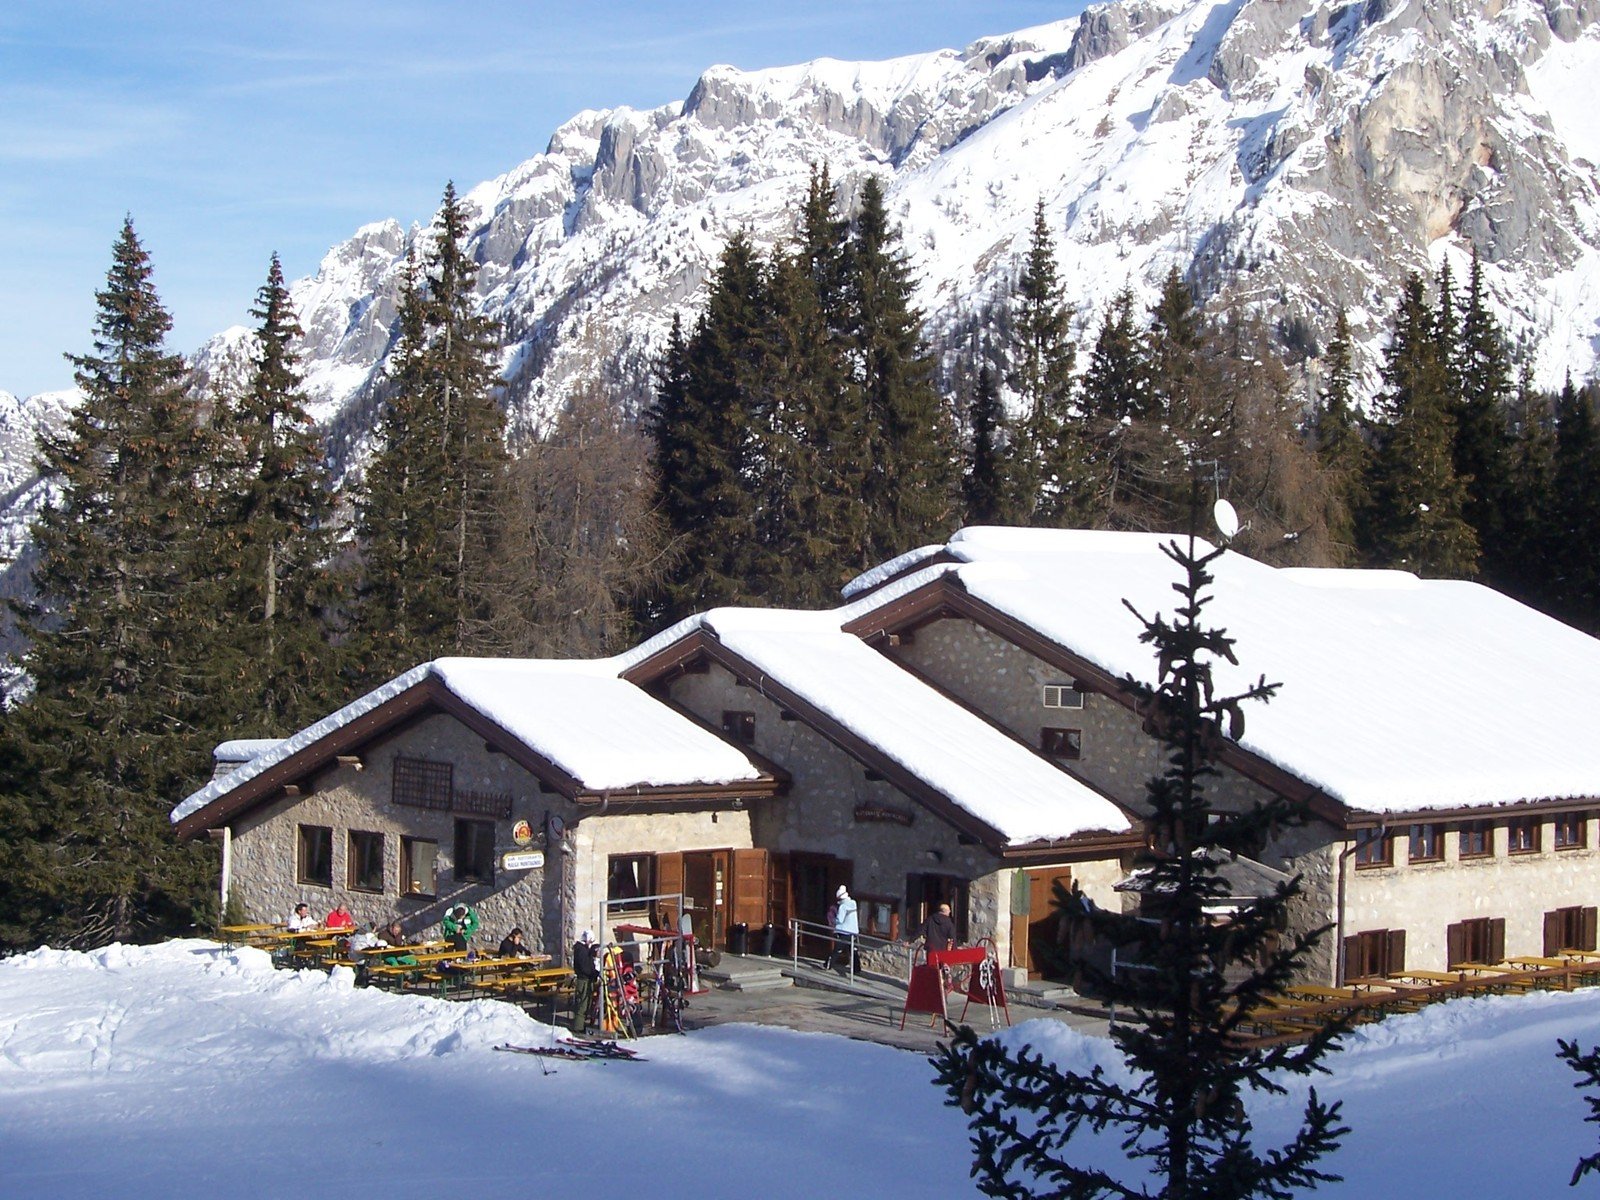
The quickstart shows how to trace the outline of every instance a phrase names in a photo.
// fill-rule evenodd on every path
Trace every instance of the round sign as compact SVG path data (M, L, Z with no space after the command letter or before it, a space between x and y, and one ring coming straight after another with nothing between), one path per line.
M528 820L518 820L512 828L512 840L519 846L525 846L531 844L533 840L533 830Z

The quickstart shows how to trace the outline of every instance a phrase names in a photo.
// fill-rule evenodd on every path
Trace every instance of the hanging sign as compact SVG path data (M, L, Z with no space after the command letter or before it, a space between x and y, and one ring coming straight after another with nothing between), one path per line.
M502 856L501 864L503 869L510 871L525 870L543 868L545 861L545 854L541 851L521 851L508 853Z
M528 846L533 842L534 838L532 827L527 820L518 820L512 828L512 837L517 846Z

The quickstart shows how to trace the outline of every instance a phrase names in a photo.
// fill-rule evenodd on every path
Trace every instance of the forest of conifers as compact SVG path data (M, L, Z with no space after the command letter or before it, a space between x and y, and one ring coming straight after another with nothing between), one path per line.
M404 268L400 308L368 455L337 479L303 393L296 316L276 258L256 298L253 358L245 379L199 385L165 343L171 324L131 220L116 241L89 352L72 357L82 402L39 450L48 496L32 521L31 599L13 607L21 653L0 742L0 952L45 942L79 947L190 930L215 918L215 852L172 838L169 809L210 776L210 750L223 739L284 736L412 665L442 655L584 656L615 651L682 615L723 603L829 606L858 571L974 523L1181 531L1217 495L1231 500L1245 524L1236 548L1273 564L1391 566L1431 577L1475 578L1592 632L1600 622L1600 453L1593 382L1545 395L1530 384L1533 347L1510 346L1486 304L1478 272L1410 279L1395 302L1375 395L1368 395L1343 318L1327 331L1269 329L1242 313L1204 311L1174 269L1147 310L1126 292L1102 314L1073 313L1041 214L1008 296L990 298L958 332L931 347L881 190L869 180L854 213L839 212L826 171L815 174L791 239L764 255L742 236L729 240L702 311L673 328L640 414L593 379L578 385L535 435L511 445L497 384L498 331L478 313L465 217L452 189Z

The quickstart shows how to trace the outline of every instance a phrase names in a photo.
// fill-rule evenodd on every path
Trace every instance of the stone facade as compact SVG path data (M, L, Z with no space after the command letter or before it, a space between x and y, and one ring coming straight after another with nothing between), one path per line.
M505 755L488 751L483 740L449 717L435 714L364 749L360 767L343 763L320 776L313 794L299 797L283 796L250 812L233 824L233 889L253 919L283 920L297 901L305 900L318 917L339 902L346 904L358 921L383 923L398 916L408 934L432 934L446 909L460 901L474 906L483 921L478 942L497 943L511 927L520 925L534 949L561 946L564 856L543 845L547 815L554 814L570 824L578 814L562 796L541 792L538 780ZM510 797L510 817L492 819L496 865L493 883L455 881L456 821L491 819L480 813L429 809L393 803L393 776L396 757L451 764L455 792ZM437 845L435 895L403 895L401 873L402 839L430 841ZM332 830L332 887L300 881L299 832L302 825ZM367 832L383 835L382 890L351 888L350 833ZM545 867L513 873L497 868L500 855L521 849L545 849ZM527 848L512 839L515 823L526 820L535 837Z

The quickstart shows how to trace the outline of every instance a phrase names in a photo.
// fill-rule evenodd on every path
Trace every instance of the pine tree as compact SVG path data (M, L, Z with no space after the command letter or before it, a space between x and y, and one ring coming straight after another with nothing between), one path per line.
M1551 607L1551 567L1562 560L1551 539L1553 532L1549 515L1554 497L1554 413L1550 398L1533 385L1531 355L1523 355L1517 373L1517 383L1510 407L1507 500L1503 516L1506 542L1506 560L1500 568L1499 582L1511 595L1547 611Z
M358 641L370 680L443 653L471 653L491 639L486 627L492 620L488 576L508 504L504 413L495 394L497 346L494 323L476 314L476 266L466 254L466 215L451 185L447 185L427 256L420 267L408 256L388 398L379 420L379 449L369 466L357 524L363 571L358 608Z
M1355 515L1366 505L1364 489L1369 453L1354 400L1353 348L1346 312L1341 308L1336 318L1333 336L1327 347L1325 359L1326 372L1314 411L1311 432L1318 458L1329 478L1333 501L1329 522L1331 538L1343 561L1353 561L1356 541Z
M1596 418L1596 386L1575 387L1569 376L1557 401L1553 486L1547 546L1554 561L1551 585L1551 602L1556 615L1588 631L1600 630L1600 548L1596 547L1595 530L1600 528L1600 418Z
M1499 325L1487 308L1480 261L1474 252L1465 305L1454 342L1455 426L1454 462L1456 474L1467 485L1462 517L1475 529L1482 551L1482 570L1487 581L1504 587L1515 573L1511 560L1514 552L1506 522L1511 490L1507 409L1513 390L1511 353Z
M215 698L231 715L231 727L261 737L299 726L325 710L334 693L334 657L327 614L334 600L330 578L332 497L321 438L308 415L295 343L302 335L276 254L251 314L258 320L251 375L241 396L220 396L211 422L219 444L218 498L214 534L223 571L221 609L230 616L222 640L232 659L233 699Z
M1477 536L1463 515L1467 492L1454 466L1455 424L1449 403L1448 374L1433 310L1429 307L1422 278L1412 274L1397 309L1383 370L1384 388L1379 397L1374 428L1377 443L1367 487L1369 503L1363 519L1364 541L1374 562L1431 576L1465 578L1475 573L1478 554Z
M985 362L979 369L975 394L970 409L972 432L970 458L963 485L967 522L978 525L1007 523L1006 497L1010 490L1006 469L1008 458L1005 449L1006 416L996 387L992 368Z
M1094 488L1088 476L1088 449L1085 425L1074 403L1076 348L1070 337L1070 312L1063 297L1042 200L1036 206L1029 250L1013 301L1013 349L1008 384L1019 396L1022 414L1012 457L1014 485L1019 493L1013 507L1023 521L1044 525L1071 526L1083 524L1091 513Z
M1082 401L1091 423L1090 471L1100 486L1095 523L1116 527L1141 526L1138 516L1129 516L1139 507L1134 476L1134 440L1131 435L1134 423L1144 417L1149 389L1149 371L1140 332L1134 316L1134 296L1126 289L1114 299L1104 315L1082 386Z
M1583 1098L1590 1114L1584 1118L1586 1123L1600 1124L1600 1082L1600 1047L1593 1047L1584 1052L1575 1040L1557 1039L1558 1057L1580 1077L1572 1086L1590 1092ZM1600 1150L1579 1158L1568 1185L1575 1186L1589 1172L1600 1172Z
M1304 1045L1245 1050L1234 1038L1251 1009L1282 993L1319 932L1276 947L1275 936L1298 889L1298 879L1241 909L1226 925L1214 922L1207 909L1228 893L1218 871L1226 851L1257 842L1272 825L1297 818L1294 807L1280 800L1240 812L1213 811L1205 795L1219 743L1242 736L1244 702L1269 698L1276 688L1262 680L1235 696L1213 692L1212 663L1236 661L1232 637L1203 623L1211 565L1223 551L1203 551L1192 541L1164 547L1183 575L1176 618L1139 618L1160 663L1156 688L1141 688L1142 709L1161 732L1169 766L1147 788L1153 851L1145 867L1144 915L1098 914L1096 930L1117 942L1119 959L1146 966L1100 981L1111 998L1134 1009L1134 1020L1118 1024L1111 1035L1133 1078L1124 1084L1097 1066L1087 1072L1061 1068L1039 1053L961 1029L935 1060L939 1085L970 1117L976 1179L985 1195L1011 1197L1046 1195L1082 1200L1157 1196L1167 1200L1281 1197L1337 1178L1318 1165L1348 1131L1339 1125L1340 1104L1325 1105L1311 1089L1299 1127L1284 1146L1258 1152L1244 1101L1248 1092L1284 1093L1281 1075L1315 1073L1336 1035L1324 1031ZM1071 1141L1082 1133L1104 1134L1114 1129L1129 1167L1127 1173L1074 1160Z
M71 357L83 398L61 431L42 436L40 469L53 491L31 528L38 559L32 575L37 602L20 613L29 644L22 664L34 683L33 694L7 714L4 793L12 820L26 826L30 842L7 848L8 897L0 914L0 937L13 947L40 938L78 947L188 928L203 897L210 868L203 850L171 838L169 807L203 772L212 740L206 689L212 678L197 648L210 645L208 591L199 582L211 568L195 560L208 510L200 479L209 469L212 448L185 388L185 366L163 346L172 322L153 285L151 263L129 220L124 223L97 310L93 353Z
M860 206L852 223L850 247L852 313L856 340L854 377L862 397L873 463L862 493L871 529L861 568L945 535L954 515L959 483L958 457L952 420L934 385L933 364L921 337L921 314L912 306L910 274L898 246L899 234L889 220L880 183L870 176L863 187Z

